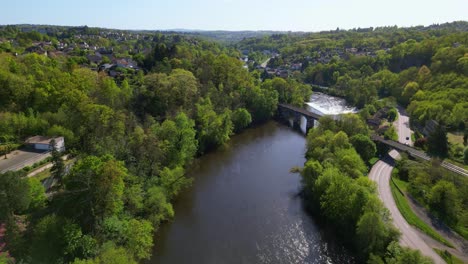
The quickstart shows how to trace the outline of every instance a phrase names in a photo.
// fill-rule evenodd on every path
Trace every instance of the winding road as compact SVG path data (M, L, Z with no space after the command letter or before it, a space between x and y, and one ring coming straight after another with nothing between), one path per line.
M420 250L422 254L427 256L433 259L436 264L445 263L439 255L433 251L419 235L417 230L408 224L401 214L396 205L392 195L389 182L393 168L393 160L390 156L382 160L378 161L372 168L369 174L370 179L377 183L379 196L385 206L390 212L395 226L401 233L400 244L414 249Z
M398 119L393 124L398 134L398 142L412 146L413 144L411 137L412 132L410 128L409 122L409 118L404 108L403 108L399 106L397 108L399 115Z
M400 244L407 247L421 251L422 254L429 257L437 264L442 264L446 262L428 245L414 228L408 224L398 209L396 205L391 192L390 183L391 173L394 166L394 162L393 158L399 157L399 153L393 149L386 157L376 163L372 168L369 174L369 178L377 183L379 197L390 212L395 226L401 233ZM398 108L399 112L399 119L394 123L399 135L399 142L402 143L411 145L411 131L409 127L409 119L405 112ZM409 140L405 140L408 136Z

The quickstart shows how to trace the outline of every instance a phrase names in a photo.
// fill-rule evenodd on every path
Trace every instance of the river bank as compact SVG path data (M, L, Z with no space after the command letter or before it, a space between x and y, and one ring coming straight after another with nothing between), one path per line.
M181 194L174 204L176 215L172 222L164 224L156 235L153 256L149 263L338 263L352 263L352 257L330 232L325 232L305 210L301 198L298 194L300 190L300 176L289 172L290 168L304 165L305 137L283 125L273 122L269 122L264 125L249 129L233 137L225 147L207 154L196 161L188 175L194 179L193 186Z

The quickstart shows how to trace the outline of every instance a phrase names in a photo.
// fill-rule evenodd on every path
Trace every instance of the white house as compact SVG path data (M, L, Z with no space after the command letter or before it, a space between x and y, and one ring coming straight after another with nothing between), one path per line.
M65 150L65 145L64 138L62 137L52 137L38 136L34 136L29 138L24 142L28 145L32 146L34 149L39 150L52 150L51 145L50 145L52 140L55 140L55 149L61 152Z

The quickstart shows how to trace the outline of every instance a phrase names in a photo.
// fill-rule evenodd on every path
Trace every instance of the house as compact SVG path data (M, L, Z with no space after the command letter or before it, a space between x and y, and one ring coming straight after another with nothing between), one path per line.
M102 55L98 52L97 52L93 55L88 55L87 58L91 63L93 63L97 64L101 63L102 59Z
M374 118L368 118L366 121L367 124L374 129L380 128L379 127L381 123L381 119L373 117Z
M26 139L25 143L29 146L36 150L51 150L51 143L54 139L55 145L54 147L56 150L61 152L65 150L65 145L64 138L62 137L52 137L38 136L34 136L27 139Z

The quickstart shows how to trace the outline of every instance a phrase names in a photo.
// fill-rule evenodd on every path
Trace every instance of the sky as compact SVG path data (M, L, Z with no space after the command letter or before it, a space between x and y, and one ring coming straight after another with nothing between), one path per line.
M103 0L54 1L50 0L2 0L0 15L0 24L38 24L99 27L122 29L140 29L157 30L180 29L221 30L270 30L293 31L316 31L336 29L346 29L383 26L405 26L428 25L459 20L468 20L468 0L424 0L393 0L389 1L373 0L199 0L170 0L166 1L156 0L115 0L111 1Z

